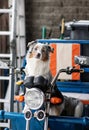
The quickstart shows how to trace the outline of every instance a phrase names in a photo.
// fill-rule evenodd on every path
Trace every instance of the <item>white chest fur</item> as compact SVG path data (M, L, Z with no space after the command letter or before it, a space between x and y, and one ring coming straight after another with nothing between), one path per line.
M41 75L45 77L49 72L50 68L49 70L49 61L45 61L45 62L35 58L31 58L27 60L26 69L25 67L26 71L26 76L37 76Z

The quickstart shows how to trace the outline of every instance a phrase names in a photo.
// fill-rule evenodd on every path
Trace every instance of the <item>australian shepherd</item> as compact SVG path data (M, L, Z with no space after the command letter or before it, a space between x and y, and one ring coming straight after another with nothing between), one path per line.
M53 51L54 49L47 44L44 44L32 42L28 44L29 48L29 49L26 56L26 63L27 61L25 69L26 75L27 76L38 76L40 75L47 79L49 79L50 82L52 80L52 76L50 71L50 67L49 65L50 61L49 58L50 60L50 55L48 54L53 53Z
M26 56L26 68L25 66L26 77L33 76L38 76L40 75L49 80L50 83L52 81L52 77L50 69L50 53L53 53L54 50L50 45L46 44L38 43L34 41L30 42L28 44L29 49ZM82 114L83 109L83 105L79 100L70 98L62 95L60 91L59 94L62 98L62 100L63 100L61 104L53 105L51 103L50 110L49 114L52 115L58 116L62 114L68 115L71 116L80 117Z

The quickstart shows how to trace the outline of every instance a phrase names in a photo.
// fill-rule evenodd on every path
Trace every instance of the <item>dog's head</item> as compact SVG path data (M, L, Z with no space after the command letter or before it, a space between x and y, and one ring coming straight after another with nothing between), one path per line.
M29 56L27 57L31 58L35 58L39 59L43 61L47 61L49 59L49 55L51 51L53 54L54 49L50 46L47 44L38 43L34 42L30 42L32 43L28 44L29 48L28 54Z

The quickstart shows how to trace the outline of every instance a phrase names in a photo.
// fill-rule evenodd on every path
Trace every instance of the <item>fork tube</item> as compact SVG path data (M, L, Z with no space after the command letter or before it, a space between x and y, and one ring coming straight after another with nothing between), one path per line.
M29 120L26 120L26 130L30 130L30 124Z
M44 126L44 130L48 130L48 117L45 117Z
M47 108L46 112L47 114L45 118L44 125L44 130L48 130L48 124L49 112L50 106L50 102L47 103Z
M48 100L46 103L46 106L45 111L46 115L44 123L44 130L48 130L48 120L49 116L50 104L50 98L51 94L49 93L46 95Z

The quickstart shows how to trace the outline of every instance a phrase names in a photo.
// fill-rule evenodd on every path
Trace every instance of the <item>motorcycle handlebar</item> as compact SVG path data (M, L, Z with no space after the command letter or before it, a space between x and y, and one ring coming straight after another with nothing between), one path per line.
M85 71L82 69L77 69L74 67L67 67L65 70L65 71L67 74L71 74L75 72L79 73L83 73Z
M17 68L15 69L15 73L26 73L24 71L24 67L20 67L22 68Z
M82 69L77 69L74 67L68 67L65 69L60 69L56 75L53 79L51 83L51 84L54 88L54 86L60 73L64 72L68 74L71 74L75 72L79 73L83 73L85 71Z

